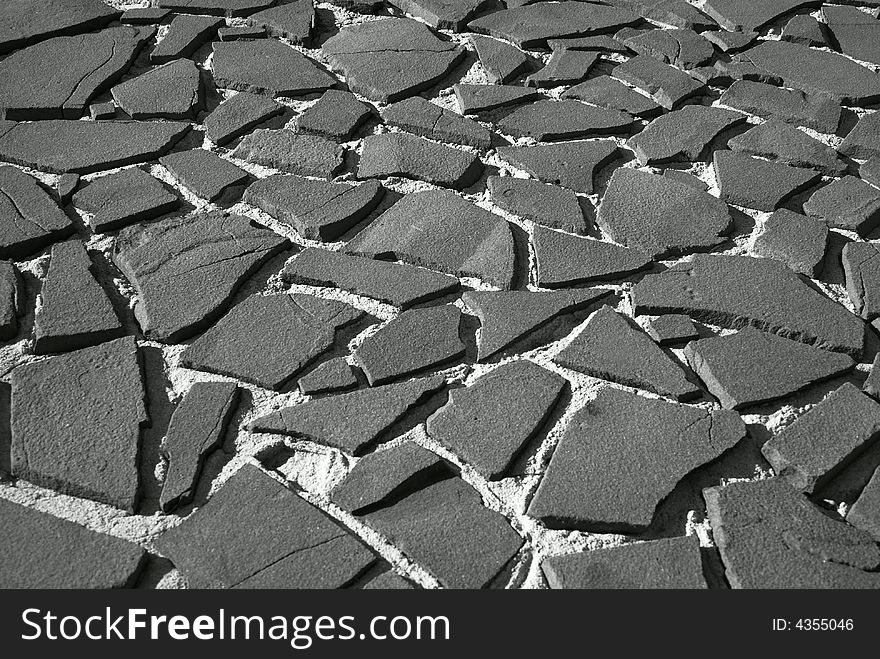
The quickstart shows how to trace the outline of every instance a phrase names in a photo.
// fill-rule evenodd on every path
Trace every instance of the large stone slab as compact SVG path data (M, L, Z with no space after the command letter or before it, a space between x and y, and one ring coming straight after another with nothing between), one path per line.
M560 185L576 192L590 194L594 193L594 181L597 171L612 161L619 153L617 143L611 139L568 142L549 145L499 147L497 153L502 160L543 182Z
M861 11L854 7L830 6L824 6L822 12L827 29L832 35L841 52L857 60L866 62L876 65L880 65L880 23L875 17Z
M223 20L208 16L198 16L182 14L174 17L167 32L150 54L151 61L156 64L163 64L177 59L190 57L202 45L216 35L218 28L224 24Z
M22 259L32 253L73 233L74 228L72 222L36 180L19 169L9 166L0 166L0 258Z
M232 153L232 157L240 159L254 164L288 173L319 178L330 179L343 167L345 148L338 144L314 135L298 134L286 129L274 130L260 129L246 136Z
M491 133L485 126L437 105L421 97L417 96L402 100L384 108L381 113L384 123L433 140L475 147L481 149L488 149L491 145Z
M826 222L829 226L855 232L864 237L872 232L880 223L880 190L854 176L848 175L842 178L834 180L811 195L803 205L804 212L808 215L820 218Z
M577 196L574 192L565 188L527 179L510 176L489 176L486 182L492 202L501 209L522 219L570 232L584 234L587 230L587 222Z
M139 168L129 168L91 181L88 185L73 194L73 205L89 213L88 223L97 234L118 229L134 223L151 220L175 210L180 206L180 199L166 189L160 181Z
M204 14L216 16L241 17L246 16L260 9L271 6L277 0L157 0L155 4L159 7L185 14Z
M699 105L689 105L664 115L654 120L641 132L627 141L627 147L633 150L642 165L655 165L672 161L698 161L716 137L724 131L745 123L747 117L740 113L724 109Z
M325 91L336 84L336 79L318 67L315 62L291 47L279 41L269 39L261 40L214 43L212 64L214 81L218 87L271 96L295 96Z
M880 316L880 252L875 243L852 242L845 245L842 252L842 260L846 281L848 295L857 313L870 322Z
M505 84L520 76L530 68L531 64L530 57L517 48L505 42L478 35L472 35L470 39L476 51L481 64L486 72L489 82L496 84Z
M752 252L756 255L767 258L773 258L786 264L795 272L815 278L822 270L829 232L827 223L819 219L812 218L784 209L778 209L765 221L761 232L755 239L752 246Z
M614 110L592 106L573 100L544 100L518 107L496 124L502 133L518 137L529 137L539 141L556 141L589 137L596 137L627 132L634 122L630 115Z
M405 133L383 133L366 136L357 171L358 178L401 176L421 180L440 186L461 190L475 183L479 178L483 170L483 164L476 155L471 152L454 148Z
M284 112L284 106L264 96L244 92L240 92L223 102L209 115L203 121L207 138L219 146L223 146L235 139L242 136L261 123Z
M197 196L212 202L225 204L233 202L239 198L250 177L246 171L211 151L199 148L170 154L160 158L159 162L179 183Z
M653 97L664 108L671 110L682 105L685 101L704 92L705 86L677 68L667 65L647 55L639 55L617 66L613 71L613 76L642 90Z
M0 7L0 55L52 37L77 34L91 31L104 26L120 16L120 12L100 0L7 0Z
M774 211L797 194L805 191L821 180L821 174L815 171L787 165L752 157L744 153L732 151L716 151L713 158L714 169L721 199L731 204L747 208L768 212Z
M192 60L180 59L171 62L115 86L111 91L116 104L134 120L158 118L177 120L194 119L202 107L203 100L199 69Z
M727 141L728 147L736 151L797 167L814 169L827 176L840 176L847 170L846 164L839 159L837 151L794 127L775 119L770 119Z
M650 98L637 92L621 82L607 75L595 77L572 87L562 94L562 98L581 100L597 106L620 111L642 118L649 118L662 113L662 108Z
M820 0L708 0L702 9L714 19L723 27L729 30L742 32L754 31L765 26L786 15L801 10L817 8L822 4Z
M310 42L316 18L315 4L309 0L297 0L265 9L249 16L246 20L247 25L256 28L264 29L266 34L272 37L282 38L296 44L305 44ZM274 3L267 1L262 4L267 6Z
M800 125L825 133L832 134L837 130L841 115L840 103L823 94L809 94L801 90L781 88L777 86L749 80L736 80L724 93L721 98L721 104L765 118L774 118L789 124Z

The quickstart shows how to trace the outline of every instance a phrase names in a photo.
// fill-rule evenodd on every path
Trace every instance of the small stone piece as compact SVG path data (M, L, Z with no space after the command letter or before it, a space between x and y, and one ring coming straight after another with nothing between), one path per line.
M580 206L577 195L568 189L531 180L512 177L489 176L487 180L491 201L500 208L523 219L575 233L585 233L587 228L586 220Z
M206 136L218 146L223 146L249 132L252 128L269 119L280 114L284 111L284 106L264 96L240 92L220 104L203 122Z
M865 114L859 119L856 125L848 134L839 148L840 153L851 158L866 159L880 156L880 113Z
M188 58L202 45L211 39L224 22L220 19L206 16L178 15L171 22L169 30L153 50L149 59L155 64L161 64L183 58Z
M549 61L540 71L527 77L526 85L536 87L544 87L548 88L574 84L585 79L599 58L599 53L588 51L562 49L554 50Z
M630 533L644 531L651 522L656 507L674 488L682 478L699 467L716 459L746 436L745 426L737 413L725 410L715 411L648 398L614 388L603 388L597 397L574 415L555 451L545 474L528 509L528 514L551 528L577 528L599 533Z
M876 541L880 542L880 468L878 468L858 498L849 509L846 519L850 524L870 534Z
M283 408L252 421L248 427L253 432L284 434L307 439L343 450L351 454L359 455L365 452L382 438L385 432L412 409L422 404L444 387L445 383L442 377L436 376L311 400L294 406Z
M65 174L61 175L56 185L56 192L61 206L63 207L70 203L74 194L79 186L80 182L80 176L76 174Z
M642 118L648 118L658 115L664 110L649 97L639 93L612 77L603 75L590 79L571 88L562 94L562 99L577 99L601 107L624 112Z
M880 253L876 243L850 242L845 245L842 252L842 259L846 281L848 294L858 314L870 321L880 316Z
M0 341L7 341L15 337L18 331L18 315L21 309L22 297L22 283L18 271L13 263L9 261L0 261Z
M544 100L517 108L496 124L503 133L517 137L530 137L538 141L555 141L585 137L594 137L625 132L633 125L633 117L618 111L587 105L574 100L564 100L560 101Z
M113 257L114 262L136 289L139 298L133 311L147 339L170 343L179 342L207 328L226 310L239 286L267 260L285 248L288 240L255 224L247 217L217 212L195 214L127 228L117 237Z
M147 173L137 168L130 168L91 181L88 185L73 196L73 202L75 206L90 213L89 224L95 233L104 233L122 228L131 224L151 220L175 210L180 206L180 199L169 191L156 179Z
M632 50L642 55L648 55L664 63L672 65L685 70L693 69L708 64L714 55L714 49L711 43L693 31L685 29L651 29L649 30L634 30L632 34L619 39Z
M372 116L372 110L349 92L338 90L330 89L313 105L306 109L297 119L297 132L315 135L338 142L345 142L352 139L356 130Z
M534 235L534 242L537 265L538 285L544 288L558 288L600 281L609 281L622 278L645 268L651 264L651 258L638 251L602 241L578 237L537 226Z
M679 344L699 338L699 334L693 322L688 316L680 314L666 314L650 321L646 331L660 346L667 346Z
M315 62L288 45L274 39L213 43L213 76L217 87L271 96L298 96L327 90L336 85L336 79L317 66Z
M619 150L616 141L606 140L578 141L549 145L501 147L497 151L500 158L543 182L562 186L581 193L593 194L595 174L618 156Z
M786 264L794 271L812 278L817 277L822 268L828 236L828 226L824 221L808 217L782 208L774 212L764 223L761 233L755 239L751 251L758 256L775 259Z
M167 169L178 182L198 196L212 202L230 203L239 197L249 179L249 173L210 151L203 149L194 149L187 151L177 152L160 158L159 163Z
M476 50L479 60L486 72L489 83L500 84L505 84L525 73L531 67L531 60L528 55L512 45L484 36L472 35L470 39Z
M755 32L733 32L725 30L719 30L715 31L708 31L702 34L703 37L714 44L723 52L732 54L745 49L751 46L757 38L758 34Z
M335 143L318 136L299 134L287 129L273 130L260 129L244 137L233 152L232 157L258 165L297 175L328 179L332 179L339 170L343 167L345 148Z
M832 134L837 130L841 115L841 104L821 94L809 94L799 90L783 89L773 85L747 80L736 80L723 94L720 102L724 105L765 118L772 117L789 124L805 126L823 133Z
M95 103L90 106L89 113L93 120L102 120L115 119L117 112L117 107L113 101L108 101L101 103Z
M279 294L275 295L253 295L241 302L183 351L180 360L182 366L236 378L265 388L278 390L312 363L322 354L333 346L337 330L364 317L363 312L343 302L323 299L301 294Z
M808 46L827 46L826 41L820 24L812 15L802 14L793 17L786 25L782 32L781 39L790 42Z
M708 0L702 9L718 22L724 28L733 31L754 31L767 25L786 15L797 11L819 7L822 3L818 0Z
M872 232L880 223L880 191L856 177L848 175L821 188L810 197L803 205L804 212L809 215L821 218L830 226L856 232L863 237Z
M841 52L857 60L866 62L876 65L880 65L880 23L877 18L865 13L854 7L832 6L823 6L822 12L827 29L833 35L836 47ZM822 43L814 45L826 45Z
M770 212L775 210L795 196L820 181L821 175L816 171L792 167L751 157L742 153L730 151L716 151L713 160L716 177L721 199L731 204L747 208Z
M234 382L195 382L173 413L163 445L163 454L168 464L160 499L162 510L167 513L191 501L205 461L209 453L220 446L228 424L238 402L239 388Z
M880 155L872 156L870 160L860 165L859 170L859 177L863 180L880 189Z
M499 85L457 84L453 86L461 114L474 114L516 105L540 99L542 95L536 91L515 86Z
M459 335L461 311L452 304L420 309L411 309L404 312L374 334L366 338L353 353L356 361L364 372L371 386L387 383L415 373L442 366L464 355L466 348Z
M133 119L163 118L168 119L194 119L202 107L202 94L199 69L190 59L178 59L113 87L111 91L116 104Z
M99 0L9 0L0 6L0 55L19 49L31 44L64 34L71 35L95 30L105 26L121 15L119 11Z
M794 127L775 119L770 119L729 140L728 145L731 150L765 158L791 166L814 169L828 176L839 176L845 173L847 166L838 157L837 151Z
M469 152L438 144L404 133L384 133L366 136L357 172L358 178L400 176L422 180L437 185L461 190L475 183L483 172L483 165L477 156Z
M562 589L701 589L708 588L703 574L699 537L693 536L672 538L628 544L618 547L550 557L543 560L541 568L551 588Z
M73 233L74 227L67 215L60 209L52 198L39 184L37 180L17 168L9 166L0 166L0 258L20 260L54 242L62 239Z
M20 366L12 372L12 460L13 474L32 483L67 494L92 499L133 513L138 500L139 490L138 459L141 429L148 421L136 343L133 337L126 337L81 350Z
M725 408L740 409L784 398L825 380L845 374L853 368L855 362L847 355L817 349L807 345L748 327L732 335L713 337L691 342L684 348L684 355L691 367Z
M218 35L221 42L226 42L247 39L254 39L266 37L266 32L264 28L256 27L221 27L218 31Z
M663 107L670 110L682 105L684 101L704 91L705 86L678 69L664 64L647 55L640 55L617 66L613 71L613 76L648 93Z
M344 358L335 358L323 363L297 381L299 389L304 395L311 395L342 392L356 388L358 383L351 367Z
M491 147L491 133L487 128L478 123L439 106L421 97L415 96L387 106L381 113L383 121L387 124L433 140L476 147L485 150Z
M314 3L310 0L297 0L265 9L249 16L245 21L249 26L264 29L269 36L287 40L295 44L305 44L310 42L312 31L314 27L316 14ZM264 4L273 4L271 1Z

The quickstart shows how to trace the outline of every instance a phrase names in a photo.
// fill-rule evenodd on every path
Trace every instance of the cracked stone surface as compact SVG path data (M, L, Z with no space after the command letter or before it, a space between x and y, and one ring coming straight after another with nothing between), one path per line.
M120 12L100 0L49 0L45 2L41 0L12 0L4 3L0 13L0 53L6 53L55 36L77 34L91 31L106 25L119 16Z
M0 237L0 255L4 258L21 258L71 234L73 230L72 223L47 192L39 185L38 181L20 170L10 166L1 166L0 171L0 212L2 212L2 233Z
M297 175L329 179L342 167L345 151L344 147L318 136L298 134L288 130L258 130L244 137L231 155L235 158L257 165Z
M548 145L503 147L498 150L498 157L543 182L560 185L576 192L593 194L596 172L610 162L618 153L618 144L612 140L587 140Z
M398 176L420 180L439 186L460 190L475 183L483 171L483 163L472 153L437 143L405 133L385 133L366 137L357 172L358 179L374 177L383 178Z
M845 245L842 254L842 259L846 281L848 295L857 313L867 320L872 320L880 316L880 300L878 296L880 292L880 253L874 243L853 243Z
M231 201L240 195L249 178L249 174L234 164L205 149L194 149L189 151L179 152L167 155L159 159L159 163L184 187L197 196L212 202Z
M360 101L352 93L334 89L330 89L324 93L316 103L305 110L297 119L297 132L315 135L339 142L349 141L360 126L372 116L372 109Z
M803 207L806 214L823 219L830 227L850 230L861 236L867 235L880 224L880 190L854 176L847 175L830 183L817 191L805 202Z
M577 194L564 188L526 179L492 176L487 179L487 187L493 203L501 209L526 220L554 228L581 234L586 233L587 225Z
M93 180L73 195L72 200L74 206L90 213L88 222L94 231L100 233L116 230L135 223L151 220L176 210L181 204L180 198L166 189L160 181L140 169L133 167Z
M786 209L778 209L766 220L762 231L755 239L753 246L753 253L762 257L775 259L787 264L793 271L811 277L817 277L821 272L826 251L829 232L828 225L822 220L805 216Z
M206 136L218 146L223 146L246 133L266 120L283 112L283 106L266 97L245 92L241 92L224 101L204 120Z
M786 123L808 127L823 133L832 133L837 130L841 115L841 105L826 95L808 93L800 90L780 88L772 85L750 80L737 80L722 94L721 103L732 108L766 118L775 118Z
M801 131L776 119L771 119L728 141L728 145L731 150L749 154L796 167L814 169L828 176L840 176L846 172L846 164L839 160L837 151Z
M14 337L18 331L18 316L21 311L23 294L20 275L13 262L8 261L0 261L0 339L5 341Z
M395 126L411 133L437 141L470 146L480 149L488 149L491 144L491 132L480 124L430 102L421 97L412 97L387 106L382 112L382 119L387 125Z
M580 100L597 106L620 111L643 118L648 118L658 115L663 110L660 106L648 97L635 91L631 88L610 76L598 76L576 85L564 92L562 98Z
M116 86L111 90L115 103L133 119L143 119L160 118L176 120L194 118L201 109L202 94L199 70L191 60L181 59L169 63Z
M534 103L518 107L498 123L498 127L501 132L515 137L528 137L540 141L555 141L575 139L585 137L595 137L624 132L629 129L633 122L633 118L622 112L592 106L571 100L552 101L542 100Z
M510 85L485 85L457 84L453 87L458 103L459 109L462 114L475 114L512 106L541 99L541 94L533 90Z
M733 205L768 212L773 211L789 201L794 196L806 190L821 180L821 175L815 171L764 160L734 151L716 151L714 155L714 165L721 199Z
M213 43L214 58L213 62L214 80L218 87L270 96L295 96L324 91L334 86L337 80L318 67L314 62L296 50L280 42L272 40L255 40L220 43Z
M482 36L474 35L470 38L479 59L486 72L489 82L496 84L505 84L515 79L530 68L530 58L521 50L505 42Z
M220 19L209 16L197 16L182 14L174 17L170 25L168 32L163 39L150 54L151 61L156 64L166 63L177 59L190 57L204 43L210 41L212 36L224 22Z

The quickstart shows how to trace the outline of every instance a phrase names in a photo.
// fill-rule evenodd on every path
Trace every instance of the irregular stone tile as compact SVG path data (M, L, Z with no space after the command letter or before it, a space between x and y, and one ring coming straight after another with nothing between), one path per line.
M733 32L725 30L718 30L716 31L709 31L702 34L703 37L714 44L717 48L723 52L732 54L748 48L757 40L758 33L749 31L745 32Z
M878 469L857 499L850 508L847 514L846 519L850 524L870 534L876 541L880 542L880 469Z
M684 354L690 366L725 409L740 409L784 398L825 380L842 375L853 368L854 362L850 356L817 349L799 342L779 337L748 326L735 334L692 341L685 347Z
M617 66L613 71L613 76L649 94L663 107L670 110L682 105L684 101L705 91L705 85L695 80L680 70L662 63L652 57L644 55L639 55Z
M596 222L613 241L656 257L679 254L689 250L710 248L723 242L732 222L727 205L716 197L669 178L638 170L622 168L615 170L602 201Z
M240 92L223 102L205 118L203 123L207 138L219 146L223 146L249 132L252 128L269 119L280 114L284 111L284 106L266 97L245 92Z
M384 108L381 113L383 121L387 124L433 140L471 146L481 149L488 149L491 145L491 133L487 128L478 123L439 106L421 97L416 96L398 102Z
M266 32L264 28L254 27L223 27L218 30L219 39L224 42L233 41L244 39L251 39L262 38L266 36Z
M584 36L612 32L622 27L636 24L640 19L637 15L627 10L614 7L574 2L563 2L550 4L543 3L511 8L491 13L470 22L468 26L472 31L511 41L522 48L541 47L549 39Z
M562 94L562 99L577 99L604 108L621 111L642 118L648 118L660 114L662 108L650 98L635 91L612 77L603 75L591 79L574 86Z
M252 295L231 309L228 313L184 350L179 360L182 366L236 378L269 389L279 389L333 346L337 330L362 318L365 313L342 302L293 293L273 295Z
M632 543L617 547L549 557L542 561L541 568L551 588L560 589L701 589L708 588L703 574L699 538L695 535L687 537L667 538L646 542Z
M764 211L774 211L793 197L820 181L821 174L813 170L798 168L754 158L740 152L728 151L715 151L713 159L716 179L721 199L737 206Z
M285 248L288 240L255 224L247 217L211 211L126 228L117 236L112 260L136 289L138 300L133 310L144 334L148 339L169 343L179 342L210 326L227 308L238 287L267 260Z
M73 196L80 184L80 176L76 174L65 174L60 176L58 181L55 187L57 196L62 207L70 203Z
M693 322L688 316L680 314L666 314L650 321L646 329L647 333L661 346L666 346L679 344L699 338L699 334Z
M630 52L628 48L620 42L608 35L594 35L596 36L577 37L548 40L548 47L552 50L564 49L577 50L595 51L626 54Z
M696 30L713 30L717 28L716 22L697 8L684 0L610 0L610 4L627 8L648 19L683 29Z
M311 504L252 465L245 465L222 486L206 504L176 527L162 533L155 540L155 548L180 570L190 588L340 588L347 586L377 561L374 553L349 531Z
M308 248L286 262L282 275L283 281L316 286L331 286L360 295L370 297L403 309L456 291L460 285L457 278L421 268L375 260L316 248Z
M235 382L195 382L173 412L161 450L168 464L160 497L160 504L163 511L167 513L191 501L205 461L209 453L220 446L227 426L238 402L239 389Z
M837 151L794 127L775 119L770 119L729 140L728 147L734 151L740 152L796 167L814 169L828 176L841 176L848 168L838 157Z
M147 221L176 210L180 205L180 199L165 188L157 179L137 168L131 168L93 180L73 196L73 205L91 214L88 221L94 232L99 233L116 230L134 223Z
M271 96L296 96L325 91L336 85L336 79L318 67L315 62L288 45L273 39L214 43L212 65L213 77L217 87Z
M277 433L298 437L337 448L355 455L361 454L382 438L384 432L405 416L409 411L422 404L444 387L445 383L442 377L436 376L311 400L294 406L283 408L252 421L248 426L252 432Z
M0 258L20 260L38 250L73 233L74 227L69 218L35 179L17 168L9 166L0 166Z
M880 584L880 576L863 571L880 566L880 551L869 535L825 514L794 490L780 477L765 480L733 482L721 487L707 488L704 492L709 518L724 565L727 579L733 588L818 588L877 588Z
M688 29L653 29L651 30L636 30L633 34L621 39L624 44L632 50L642 55L648 55L660 61L686 70L695 68L707 64L714 55L714 48L711 43L700 35Z
M121 12L99 0L9 0L0 5L0 55L52 37L77 34L91 31L103 27L120 16Z
M500 147L497 151L498 156L506 162L543 182L562 186L581 193L590 194L594 193L594 180L596 172L614 160L619 153L617 143L609 139L604 140L578 141L549 145Z
M230 203L238 198L250 178L248 172L208 150L198 148L174 153L159 159L160 164L167 169L178 182L197 196L212 202Z
M752 246L752 253L758 256L775 259L786 264L794 271L812 278L817 277L822 268L828 236L828 225L823 221L812 218L784 209L776 210L765 222L761 232L755 239Z
M273 130L260 129L244 137L233 152L232 157L258 165L297 175L331 179L343 167L345 148L321 137L296 133L287 129Z
M478 180L483 170L483 165L477 156L469 152L434 143L424 139L404 133L384 133L365 137L357 172L358 178L400 176L422 180L437 185L460 190L473 184Z
M463 356L466 350L459 334L461 311L452 304L433 307L407 310L383 327L378 332L367 337L353 353L355 360L364 372L371 386L387 383L418 372L438 368Z
M549 61L541 70L527 77L526 85L534 87L554 87L576 83L586 78L592 68L599 59L599 54L591 51L560 49L562 50L554 50Z
M475 114L487 111L521 104L539 99L541 94L533 90L515 86L499 85L465 84L457 84L453 87L461 114Z
M851 158L866 159L880 156L880 113L865 114L860 118L856 125L848 134L839 148L840 153Z
M809 215L821 218L830 226L856 232L861 236L867 235L880 224L880 191L856 177L849 175L833 181L815 192L803 205L804 212Z
M449 402L427 419L427 435L443 445L485 477L492 479L501 478L528 443L545 424L567 386L567 380L529 361L516 361L499 367L480 377L472 385L450 391Z
M551 528L576 528L599 532L640 532L650 525L656 507L674 488L681 479L699 467L714 460L741 440L747 434L743 422L735 412L724 410L715 411L648 398L613 388L604 388L598 396L575 414L560 441L528 509L528 514Z
M702 192L709 192L710 186L693 174L676 169L668 168L663 171L663 176L672 180L682 183Z
M854 7L832 6L823 6L822 13L826 24L841 52L857 60L868 62L876 65L880 64L880 25L877 18L865 13Z
M168 119L193 119L201 109L203 103L199 69L190 59L176 60L115 86L111 91L116 104L133 119L163 118Z
M880 155L871 157L871 159L859 166L859 177L863 180L873 185L878 188L880 188Z
M738 112L718 108L699 105L689 105L654 119L644 130L627 141L627 147L633 150L641 165L654 165L677 160L698 161L712 141L722 132L746 122L746 116Z
M293 227L305 238L312 240L329 241L337 239L365 218L382 200L385 190L381 184L375 181L367 181L358 185L318 181L297 176L275 175L256 181L249 186L244 196L244 201L259 208L276 219Z
M459 32L464 31L469 20L476 14L492 6L491 0L389 0L389 4L410 15L421 19L434 28Z
M15 476L62 493L96 500L133 513L139 493L138 458L141 428L148 423L136 343L131 336L21 366L12 371L12 469Z
M486 72L489 83L504 84L518 78L531 68L531 60L528 55L510 44L487 37L478 35L472 35L468 38L474 46L481 64Z
M5 341L11 339L18 333L18 316L22 301L22 283L18 271L12 261L0 261L0 340Z
M157 24L162 22L172 14L170 10L157 7L135 7L130 9L125 10L119 20L122 24L139 25L148 25Z
M388 19L367 22L342 29L322 45L322 49L329 59L332 70L343 72L350 90L371 100L383 103L391 103L416 94L435 85L448 75L464 56L466 52L452 42L439 39L426 25L410 19Z
M373 115L372 110L349 92L331 89L324 93L316 103L305 110L297 119L297 132L315 135L339 142L344 142L352 139L356 130Z
M449 191L430 190L406 195L350 241L346 247L346 252L377 258L398 260L462 277L476 277L486 282L504 289L510 288L513 282L515 251L510 226L504 219L479 207Z
M101 589L133 587L146 559L146 552L136 544L108 535L91 531L82 525L0 498L0 520L5 531L0 537L0 551L4 557L0 567L0 587L7 589Z
M86 174L152 160L166 153L190 130L190 124L179 122L128 122L124 121L98 122L67 120L52 120L29 123L0 122L0 159L17 164L51 173L69 173Z
M587 105L574 100L565 100L559 101L543 100L516 108L497 123L498 128L505 134L517 137L531 137L538 141L555 141L588 137L594 137L625 132L633 125L633 119L630 115L614 110Z
M77 119L82 115L92 98L112 85L129 67L144 44L154 34L152 29L139 29L122 26L84 35L56 37L13 53L0 62L0 117L13 120L29 120L63 118Z
M34 354L58 353L76 350L108 341L124 334L124 329L103 289L95 277L92 262L81 242L76 240L55 244L51 251L49 266L40 291L40 300L35 317L35 329Z
M841 114L840 103L820 94L809 94L799 90L783 89L772 85L746 80L736 80L723 94L720 101L724 105L765 118L772 117L789 124L800 125L825 133L832 134L837 130Z
M204 14L217 16L238 17L246 16L260 9L271 6L275 0L157 0L156 5L161 8L187 14Z
M162 64L174 60L191 56L202 45L213 38L219 28L225 24L223 20L207 16L178 15L173 18L168 31L150 54L150 60L155 64Z
M688 381L682 368L662 351L647 334L606 305L597 311L574 340L554 357L554 361L565 367L594 377L653 392L679 400L687 400L700 396L700 388Z
M586 233L587 224L576 194L570 190L532 180L513 177L490 176L486 181L492 202L500 208L521 218L552 227L576 233Z
M856 312L868 321L880 317L880 251L875 243L851 242L845 245L842 252L842 260L846 281L848 295L854 306Z
M533 240L537 264L537 284L544 288L560 288L574 285L619 279L643 269L651 264L651 258L636 250L589 238L582 238L540 227L536 227Z
M363 586L364 589L397 590L402 590L415 589L415 586L402 577L389 570L376 577Z
M648 275L633 287L631 302L636 314L684 313L697 320L716 325L737 329L752 325L759 329L827 349L858 356L862 350L866 327L863 321L829 298L808 286L784 264L773 260L721 255L697 255L692 261L678 264L661 273Z
M413 442L407 442L399 446L374 452L359 460L345 478L330 491L330 500L342 509L360 515L392 502L407 493L412 492L451 475L451 471L445 462L435 454Z
M701 8L724 28L733 31L753 31L764 27L782 17L800 10L818 8L822 3L818 0L708 0Z
M296 44L309 43L315 23L315 7L312 1L306 0L298 0L265 9L249 16L246 20L247 25L264 29L269 36L284 39ZM265 7L273 3L266 2Z
M460 589L485 587L500 573L524 544L524 540L510 525L504 516L485 507L478 492L460 478L451 478L429 486L406 497L393 505L367 515L364 522L380 532L393 544L435 576L443 587Z
M826 41L821 27L819 23L812 15L802 14L793 17L786 25L782 32L781 38L782 40L809 46L827 46Z
M486 361L504 351L520 340L528 336L561 315L585 308L611 294L611 290L599 289L584 289L578 290L547 292L517 291L467 291L461 298L482 322L478 339L478 361Z
M356 388L358 382L350 366L344 358L335 358L325 362L298 380L299 390L306 395L310 395L341 392Z

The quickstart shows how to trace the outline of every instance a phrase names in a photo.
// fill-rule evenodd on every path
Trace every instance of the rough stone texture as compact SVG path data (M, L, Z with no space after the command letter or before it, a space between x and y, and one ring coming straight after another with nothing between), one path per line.
M232 157L266 167L289 173L320 178L331 179L343 165L345 148L318 136L298 134L286 129L276 130L266 130L260 129L244 137L233 152Z
M356 388L358 383L351 367L344 358L335 358L321 364L305 376L299 378L298 383L299 390L306 395L311 395L341 392Z
M862 389L868 395L876 399L880 398L880 368L878 368L878 363L880 363L880 353L875 358L871 366L869 374L864 383Z
M577 196L574 192L564 188L526 179L507 177L490 176L487 180L487 185L492 202L503 210L524 219L555 228L576 233L586 233L587 224Z
M799 10L812 9L822 4L820 0L707 0L703 7L704 11L726 29L733 31L752 31L763 27L788 14L793 13Z
M598 52L563 49L558 49L553 51L550 59L541 70L527 77L526 84L530 86L549 88L573 84L585 79L599 58Z
M486 71L489 82L496 84L504 84L517 78L530 68L530 57L520 50L504 42L482 36L474 35L469 38L477 53L479 60Z
M279 41L268 39L248 41L241 41L213 44L213 78L218 87L271 96L298 96L327 90L336 84L336 79L321 69L311 60L293 48Z
M529 137L539 141L555 141L588 137L594 137L625 132L633 125L633 117L621 112L588 105L572 100L553 101L543 100L516 108L496 125L502 133L518 137Z
M388 106L382 110L381 115L385 124L398 127L411 133L437 141L447 142L469 146L481 149L488 149L491 144L491 134L489 130L477 122L459 115L428 101L421 97L411 97Z
M857 60L880 65L880 24L875 17L860 11L856 7L824 6L822 12L827 29L833 36L837 46L841 52Z
M84 33L103 27L121 15L119 11L98 0L7 0L0 8L0 55L52 37Z
M856 232L861 236L865 236L880 225L880 190L853 176L846 176L832 182L816 191L803 205L804 212L809 215L821 218L830 226Z
M115 86L111 91L115 103L133 119L163 118L168 119L194 119L202 107L202 94L199 70L192 61L184 59L176 60Z
M284 106L263 96L241 92L222 102L203 122L207 138L219 146L223 146L235 139L242 136L261 123L283 112Z
M592 194L594 190L594 181L597 171L612 161L619 154L617 143L612 140L593 140L569 142L551 145L500 147L497 152L500 158L515 167L521 169L540 181L563 186L577 192Z
M873 476L847 514L846 519L852 525L870 534L876 541L880 541L880 469L878 469Z
M821 175L815 171L767 161L732 151L715 151L713 162L721 199L733 205L764 211L774 211L797 194L806 190L819 181Z
M660 106L648 97L639 93L612 77L603 75L588 80L572 87L562 94L563 99L576 99L601 107L621 111L642 118L648 118L658 115L663 110Z
M55 188L57 196L61 206L63 207L70 203L74 194L80 186L81 180L79 174L62 174L59 178Z
M11 261L0 261L0 340L6 341L14 337L18 331L18 316L21 311L23 292L19 272Z
M699 338L699 334L692 320L687 316L680 314L666 314L650 321L646 331L660 346L666 346L679 344Z
M324 93L316 103L308 108L298 117L296 126L297 132L315 135L339 142L345 142L351 140L358 128L372 116L373 112L371 108L357 99L352 93L344 91L331 89Z
M693 31L685 29L653 29L651 30L635 30L630 34L625 34L619 38L626 46L639 54L651 56L660 61L685 70L693 69L708 64L714 54L714 49L711 43Z
M70 220L50 196L35 179L16 168L3 165L0 169L0 258L8 258L19 259L71 234L74 228Z
M232 163L205 149L194 149L167 155L159 159L160 164L167 169L178 182L198 196L212 202L228 202L238 198L249 179L248 173Z
M826 41L820 24L813 16L802 14L793 17L786 25L782 32L781 38L782 40L809 46L827 46Z
M860 165L859 170L859 177L863 180L869 183L875 187L880 188L880 155L873 156L866 162Z
M180 199L169 191L156 179L138 168L130 168L94 180L73 195L72 201L75 206L90 213L88 221L94 232L99 233L116 230L135 223L151 220L175 210L180 206Z
M224 24L222 20L210 17L187 15L175 15L168 31L150 54L151 61L155 64L162 64L174 60L191 56L201 45L210 40L220 26Z
M840 153L851 158L867 159L880 156L880 147L877 142L880 138L880 115L876 113L862 116L856 125L848 134L839 148Z
M728 141L729 149L793 166L814 169L828 176L841 176L846 170L846 165L838 157L837 151L799 130L776 119L771 119Z
M476 182L483 170L483 165L476 155L466 151L434 143L424 139L403 133L385 133L368 136L365 140L357 172L358 178L399 176L418 179L437 185L460 190Z
M788 265L793 271L813 278L817 277L822 270L828 236L828 226L824 221L809 217L784 209L776 210L765 222L761 232L755 239L752 246L752 252L758 256L775 259Z
M516 86L502 85L457 84L453 87L461 114L474 114L522 104L540 99L542 95L536 91Z
M684 0L611 0L611 4L627 8L650 20L659 22L679 28L698 31L703 30L713 30L717 28L715 21L698 8Z
M681 105L687 100L703 92L706 87L678 69L664 64L647 55L639 55L616 67L613 71L614 77L632 85L651 95L662 107L671 110Z
M471 17L494 5L490 0L390 0L389 4L410 15L422 19L434 28L451 30L456 32L463 31Z
M841 115L841 104L822 94L809 94L799 90L783 89L776 86L748 80L736 80L724 93L721 98L721 103L730 107L766 118L772 117L789 124L800 125L825 133L834 133L838 127Z
M842 259L847 287L847 293L857 313L867 320L872 320L880 316L880 251L875 243L865 243L854 242L845 244L842 254Z
M309 0L294 0L296 1L265 9L249 16L246 21L249 26L264 29L269 36L286 39L295 44L309 43L315 22L315 8L313 2ZM264 5L273 4L267 1Z

